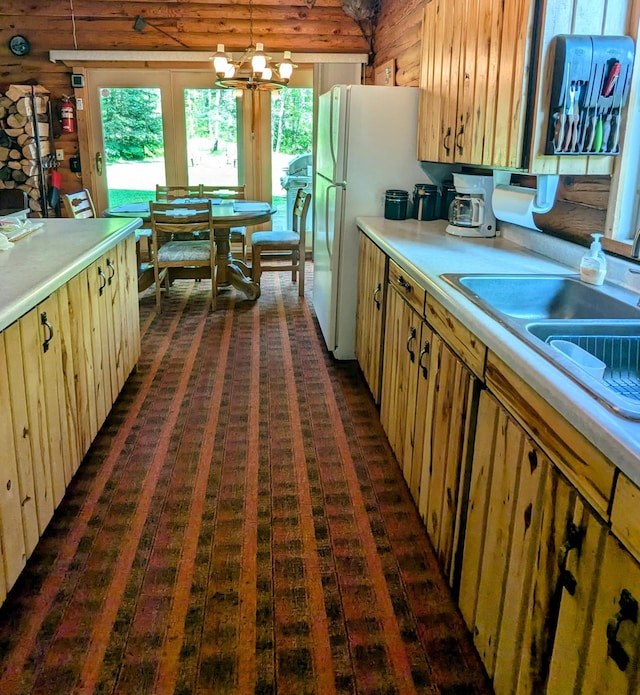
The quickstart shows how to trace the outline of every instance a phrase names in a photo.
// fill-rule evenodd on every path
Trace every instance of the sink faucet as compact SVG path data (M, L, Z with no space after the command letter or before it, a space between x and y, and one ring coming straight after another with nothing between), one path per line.
M640 228L638 228L634 237L631 254L632 257L637 259L640 258Z

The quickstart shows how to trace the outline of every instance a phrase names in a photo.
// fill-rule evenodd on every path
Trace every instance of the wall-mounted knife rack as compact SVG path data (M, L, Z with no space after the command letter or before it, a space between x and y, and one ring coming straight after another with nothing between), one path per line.
M572 35L559 35L554 37L555 51L549 122L545 154L552 155L619 155L619 143L622 114L629 93L634 59L634 41L627 36Z

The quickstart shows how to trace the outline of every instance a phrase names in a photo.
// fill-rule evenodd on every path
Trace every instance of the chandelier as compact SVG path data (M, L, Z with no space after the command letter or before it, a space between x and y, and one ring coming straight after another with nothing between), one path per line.
M218 44L216 52L210 59L217 77L216 85L223 88L246 90L279 90L287 85L295 67L291 59L291 51L284 51L282 61L275 65L271 62L271 57L265 54L263 43L257 42L254 46L253 33L253 1L249 0L249 11L250 45L235 62L230 54L225 53L224 44Z

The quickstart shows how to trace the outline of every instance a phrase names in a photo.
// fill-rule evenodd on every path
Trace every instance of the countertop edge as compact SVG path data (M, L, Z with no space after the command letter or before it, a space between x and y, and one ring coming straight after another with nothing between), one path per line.
M508 366L516 372L561 415L600 450L614 465L640 486L640 423L617 415L601 404L565 374L509 330L478 307L439 276L448 272L487 272L486 268L469 267L461 269L462 262L458 261L455 268L441 268L439 272L431 270L415 255L410 258L402 253L410 249L414 250L431 242L440 247L431 266L454 251L464 256L469 263L473 263L473 251L481 245L483 255L491 254L491 249L513 252L541 265L539 272L575 274L576 270L499 237L489 240L471 240L454 237L443 239L445 222L438 221L431 223L408 221L392 224L381 218L366 218L358 217L357 226L388 255L425 286L428 292L459 320ZM498 272L531 273L530 269L500 268Z

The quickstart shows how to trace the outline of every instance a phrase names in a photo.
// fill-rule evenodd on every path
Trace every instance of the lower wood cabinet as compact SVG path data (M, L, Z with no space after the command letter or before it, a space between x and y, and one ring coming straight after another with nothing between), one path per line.
M136 276L135 238L131 235L113 248L110 252L73 278L0 334L0 402L6 404L0 424L0 444L3 454L0 464L0 554L2 562L0 584L0 603L12 586L49 522L75 472L139 356L139 329Z
M469 481L473 441L475 434L475 413L481 383L446 344L437 333L430 331L429 349L430 362L428 379L422 369L418 383L418 406L416 414L413 475L419 475L418 508L450 586L456 587L459 579L461 534L465 527L467 490Z
M382 378L380 413L381 422L390 444L403 471L406 481L410 486L413 460L414 425L416 414L416 392L420 354L422 318L392 283L387 294L384 340L384 362Z
M631 694L640 692L640 524L637 520L638 487L524 381L487 348L393 260L389 258L383 345L380 414L382 424L426 528L497 695Z
M364 234L360 232L359 239L358 280L357 287L357 309L355 354L363 374L371 391L376 404L380 403L382 345L387 285L387 255Z

